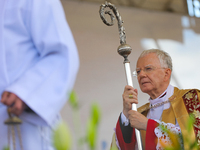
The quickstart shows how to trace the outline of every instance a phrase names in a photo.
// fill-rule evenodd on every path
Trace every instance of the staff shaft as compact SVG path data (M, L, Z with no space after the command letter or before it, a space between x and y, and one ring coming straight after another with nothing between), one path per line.
M126 76L127 82L128 85L133 87L132 77L131 74L130 63L129 62L125 62L124 64ZM142 150L142 144L140 132L139 130L135 129L136 138L137 140L138 150ZM136 103L135 105L133 102L132 106L132 110L138 111L137 110Z

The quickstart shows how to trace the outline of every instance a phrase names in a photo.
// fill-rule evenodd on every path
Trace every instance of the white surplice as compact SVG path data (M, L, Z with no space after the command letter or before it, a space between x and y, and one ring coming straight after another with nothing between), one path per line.
M22 139L24 150L53 150L51 143L51 133L52 129L59 119L59 112L67 100L69 93L72 89L75 81L79 66L78 52L71 32L66 20L62 6L59 0L0 0L0 81L0 95L5 91L8 91L14 93L26 103L35 113L30 113L24 112L19 117L24 121L20 128L21 129ZM6 110L8 108L0 102L0 150L8 143L7 136L7 126L3 123L8 117ZM17 144L17 150L19 149L19 144Z

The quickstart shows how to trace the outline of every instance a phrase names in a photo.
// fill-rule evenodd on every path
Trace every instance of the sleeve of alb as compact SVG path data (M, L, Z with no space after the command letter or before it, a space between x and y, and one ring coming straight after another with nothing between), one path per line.
M116 135L119 145L122 150L127 150L134 149L135 147L136 142L135 131L130 125L130 123L128 126L124 126L122 123L121 119L121 115L120 114L116 127Z
M10 85L6 90L14 93L20 97L32 110L48 124L52 124L55 118L61 109L64 105L68 97L69 93L72 89L75 81L79 66L79 60L77 48L72 34L66 20L64 12L61 4L59 0L31 0L31 9L27 15L29 19L27 22L29 28L28 29L36 50L38 51L38 59L36 63L31 67L17 80Z

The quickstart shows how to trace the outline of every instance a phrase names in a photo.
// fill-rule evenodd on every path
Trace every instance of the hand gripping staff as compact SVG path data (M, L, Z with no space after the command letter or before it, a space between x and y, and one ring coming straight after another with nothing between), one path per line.
M119 13L117 9L113 4L107 2L106 1L104 5L103 3L100 7L100 11L99 9L100 16L103 21L106 25L111 26L114 24L113 22L115 18L113 14L114 13L116 17L118 22L118 26L120 38L120 44L121 44L118 48L118 53L122 56L124 57L124 63L123 61L125 68L126 77L127 81L127 84L133 87L132 77L131 74L130 65L130 61L128 60L128 56L131 52L132 49L131 48L127 43L126 45L126 39L125 30L123 26L123 22ZM135 132L138 146L138 150L142 150L142 145L141 138L139 130L135 129ZM105 14L106 14L110 15L111 19L111 20L110 24L106 19L104 15ZM132 104L132 110L138 111L137 110L136 104ZM108 7L113 11L113 12L106 10L105 12L105 8Z

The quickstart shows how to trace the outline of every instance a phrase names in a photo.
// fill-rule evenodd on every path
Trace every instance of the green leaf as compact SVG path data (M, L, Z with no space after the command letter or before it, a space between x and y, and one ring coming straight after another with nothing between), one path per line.
M95 125L98 125L100 121L101 115L100 108L98 104L97 103L93 103L91 107L91 117Z
M72 140L69 128L67 126L64 122L60 122L60 123L54 131L53 135L54 145L57 150L70 150L72 145Z
M113 147L109 150L119 150L117 148Z
M87 139L89 146L91 149L92 150L96 147L96 142L97 134L97 130L96 126L92 120L90 118L89 121L87 123L87 134L86 132Z
M5 146L3 150L10 150L10 149L7 145L6 148Z
M187 127L187 131L190 132L193 130L193 125L195 121L194 115L192 114L190 114L188 121Z
M72 91L70 94L69 98L69 102L73 109L77 109L78 107L78 103L77 96L75 92L76 91Z

